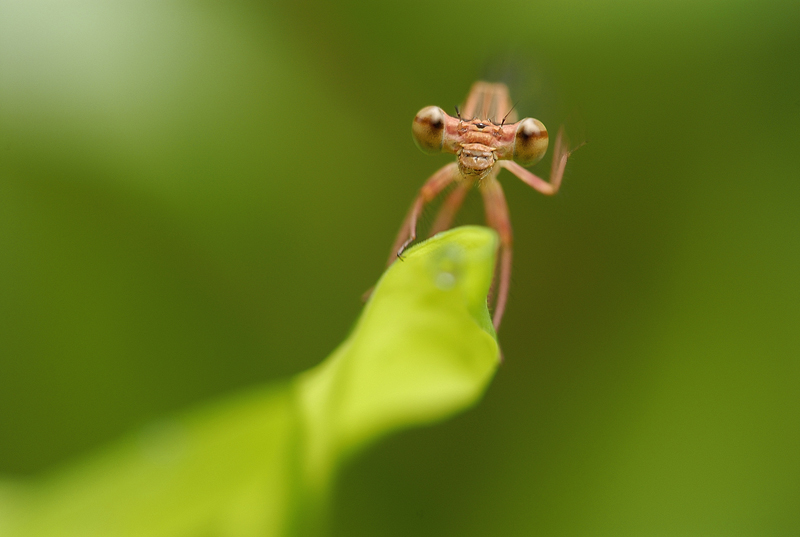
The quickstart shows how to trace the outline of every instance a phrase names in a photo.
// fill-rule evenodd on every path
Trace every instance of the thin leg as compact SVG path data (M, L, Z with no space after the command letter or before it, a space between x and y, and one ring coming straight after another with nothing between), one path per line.
M583 144L581 144L570 151L563 127L561 127L557 135L554 149L553 160L549 182L542 179L520 165L512 161L506 160L498 161L499 164L507 169L524 182L541 193L547 195L553 195L557 193L560 187L567 161L570 155Z
M430 236L450 228L454 218L469 190L469 186L459 183L447 196L443 202L438 214L430 230Z
M411 242L416 239L416 227L418 219L425 205L431 201L446 187L457 177L458 173L457 163L451 163L438 170L423 186L420 191L402 225L392 249L387 265L391 265L402 253Z
M498 265L499 286L493 316L493 322L495 329L499 328L505 309L510 285L513 235L506 200L501 186L493 174L483 180L481 184L481 191L483 195L488 224L497 231L500 241Z

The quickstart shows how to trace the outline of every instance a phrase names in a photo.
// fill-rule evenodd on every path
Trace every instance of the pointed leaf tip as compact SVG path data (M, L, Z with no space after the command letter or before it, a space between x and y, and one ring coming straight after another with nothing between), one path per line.
M443 419L474 404L481 396L498 363L498 348L486 301L493 274L497 239L495 232L483 227L468 226L441 233L409 250L402 261L395 262L382 277L353 332L329 359L303 377L299 387L308 422L311 474L324 481L338 458L393 430Z

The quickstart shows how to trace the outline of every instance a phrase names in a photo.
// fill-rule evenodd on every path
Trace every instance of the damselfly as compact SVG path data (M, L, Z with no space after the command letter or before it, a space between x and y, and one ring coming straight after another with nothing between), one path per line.
M499 234L498 271L496 276L499 280L492 322L497 329L500 325L507 301L511 274L512 250L512 231L506 199L497 177L501 168L506 168L524 182L545 195L552 195L558 192L568 158L574 149L570 149L562 126L556 137L549 183L525 169L542 159L548 147L549 140L546 128L538 119L528 118L518 121L510 101L507 86L501 83L475 82L462 109L456 108L457 117L452 117L436 106L424 107L415 117L412 127L414 138L419 148L428 153L448 152L457 155L456 162L446 165L431 176L421 189L400 229L389 260L390 265L416 237L417 223L423 207L454 182L454 188L447 194L429 232L433 234L449 228L467 193L473 186L477 186L483 196L487 222Z

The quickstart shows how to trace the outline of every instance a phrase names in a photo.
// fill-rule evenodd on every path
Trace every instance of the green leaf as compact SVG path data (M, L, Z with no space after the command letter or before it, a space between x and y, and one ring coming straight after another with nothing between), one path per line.
M443 419L478 401L498 364L498 349L485 300L494 269L496 235L483 227L465 227L440 234L412 249L385 273L350 336L325 362L287 382L276 384L157 423L91 458L35 481L0 485L0 534L8 536L181 536L192 535L247 536L315 534L322 522L330 485L342 460L390 431Z

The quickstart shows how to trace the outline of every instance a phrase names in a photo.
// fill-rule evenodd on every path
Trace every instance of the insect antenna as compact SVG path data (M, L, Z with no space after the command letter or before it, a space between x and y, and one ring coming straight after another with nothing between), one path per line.
M508 112L503 118L501 122L501 127L504 126L505 121L515 108L517 103L516 101L509 110Z

